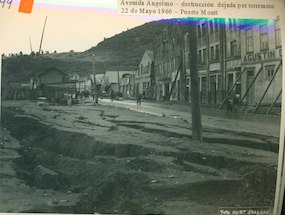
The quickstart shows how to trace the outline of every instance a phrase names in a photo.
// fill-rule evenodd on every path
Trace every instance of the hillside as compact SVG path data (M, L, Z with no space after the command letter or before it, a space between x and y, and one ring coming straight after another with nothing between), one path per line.
M77 73L83 77L92 73L92 61L94 61L95 70L97 74L102 73L108 70L135 70L138 66L145 50L149 49L153 49L153 43L155 36L161 34L163 28L166 26L177 24L177 19L172 19L170 20L163 20L147 23L142 25L105 39L96 46L89 49L83 52L73 52L61 53L43 54L39 56L21 55L7 58L3 60L3 76L5 81L20 82L27 82L31 77L40 72L44 71L52 66L56 67L67 73ZM181 20L182 24L188 22Z

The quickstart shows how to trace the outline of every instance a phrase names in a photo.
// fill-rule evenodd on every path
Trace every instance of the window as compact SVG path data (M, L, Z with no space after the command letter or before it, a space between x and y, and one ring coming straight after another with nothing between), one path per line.
M230 30L235 31L237 28L236 19L229 19L229 28Z
M229 26L229 30L233 29L232 28L232 19L230 19L228 20Z
M233 74L229 74L227 75L228 81L227 91L229 92L229 91L233 85Z
M190 57L190 53L188 52L186 61L186 65L189 69L190 65L190 60L189 62Z
M219 31L218 20L219 19L214 19L215 32L218 32Z
M246 29L246 52L253 52L253 33L252 29L248 29L247 31Z
M261 27L260 25L260 44L261 48L259 49L264 50L268 49L268 27L266 25L262 25Z
M203 23L202 26L202 37L205 37L206 35L206 29L207 31L206 27L206 23Z
M231 41L230 46L230 55L231 57L235 57L238 56L238 52L237 41L235 40L233 41Z
M209 22L210 30L211 35L214 31L214 29L213 20L210 20Z
M197 27L198 38L201 38L201 26L199 24Z
M281 39L280 24L280 20L276 20L275 23L275 33L276 47L280 47L281 45Z
M213 45L210 49L210 58L212 61L215 60L215 52L214 47Z
M186 78L186 85L188 85L189 87L190 83L190 78Z
M202 61L205 62L206 62L207 58L207 52L206 48L204 49L203 50L203 57Z
M265 76L268 78L272 78L274 74L274 66L266 66L265 69Z
M216 51L215 49L216 55L215 53L216 60L219 60L220 58L220 50L219 45L216 45Z
M202 50L199 50L198 53L198 63L201 63L202 61Z
M232 24L233 30L236 30L237 28L237 24L236 19L232 19Z

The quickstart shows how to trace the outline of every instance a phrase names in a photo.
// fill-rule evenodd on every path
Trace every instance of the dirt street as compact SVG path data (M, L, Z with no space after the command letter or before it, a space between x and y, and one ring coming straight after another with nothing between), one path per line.
M217 214L219 207L273 206L278 150L278 132L253 132L243 126L240 130L227 126L215 126L210 123L203 128L203 143L191 142L191 124L189 120L182 117L155 115L106 104L95 106L91 103L69 106L51 106L39 107L36 103L27 101L6 101L2 103L1 124L1 140L0 157L1 161L0 194L0 212L45 212L135 214L179 214L204 215ZM239 127L238 121L234 126Z

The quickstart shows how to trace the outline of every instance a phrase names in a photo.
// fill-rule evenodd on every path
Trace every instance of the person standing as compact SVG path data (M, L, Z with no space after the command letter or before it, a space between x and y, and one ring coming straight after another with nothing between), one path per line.
M141 100L142 96L139 92L137 95L137 105L140 106L141 104Z
M226 115L227 115L232 112L233 112L233 102L231 98L230 97L227 99L226 106Z
M110 98L112 102L113 102L113 101L115 98L115 94L113 90L111 88L110 93Z

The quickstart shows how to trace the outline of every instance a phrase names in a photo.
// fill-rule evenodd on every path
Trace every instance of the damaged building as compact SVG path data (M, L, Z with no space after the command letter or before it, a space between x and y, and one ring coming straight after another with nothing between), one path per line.
M241 106L249 109L253 108L255 112L260 108L264 106L268 107L267 113L275 106L280 106L281 101L282 67L281 55L282 51L281 46L281 41L280 24L279 19L273 20L258 20L230 19L197 19L196 24L197 48L197 65L199 81L200 100L202 104L220 105L222 108L227 99L237 97ZM191 101L190 94L190 67L189 62L190 54L193 50L188 49L190 40L189 35L189 26L185 28L187 21L184 21L184 25L178 22L163 28L161 34L155 37L154 56L155 96L156 100L172 100Z

